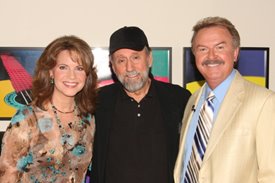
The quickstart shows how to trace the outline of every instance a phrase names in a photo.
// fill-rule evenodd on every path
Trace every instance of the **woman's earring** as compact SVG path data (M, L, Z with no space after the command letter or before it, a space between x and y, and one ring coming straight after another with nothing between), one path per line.
M52 77L51 76L50 83L51 84L53 85L54 83L54 78Z

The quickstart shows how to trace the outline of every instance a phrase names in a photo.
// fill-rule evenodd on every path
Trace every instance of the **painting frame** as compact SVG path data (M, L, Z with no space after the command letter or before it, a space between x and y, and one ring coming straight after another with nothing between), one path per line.
M270 52L269 47L240 47L240 51L237 63L235 67L246 79L259 85L268 88L269 86L269 54ZM188 89L192 93L193 93L202 86L205 81L204 79L196 67L195 63L195 59L191 49L191 47L183 47L183 86Z

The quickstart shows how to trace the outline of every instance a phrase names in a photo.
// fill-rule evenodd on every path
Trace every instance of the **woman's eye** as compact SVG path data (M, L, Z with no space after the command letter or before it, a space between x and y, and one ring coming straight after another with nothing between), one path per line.
M65 70L67 67L64 65L60 65L59 68L61 70Z
M77 68L78 71L83 71L85 69L81 66L80 66L78 67Z

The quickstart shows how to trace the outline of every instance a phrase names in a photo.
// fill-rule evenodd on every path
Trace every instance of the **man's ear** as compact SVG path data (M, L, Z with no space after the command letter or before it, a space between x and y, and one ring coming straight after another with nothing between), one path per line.
M240 49L239 47L235 49L234 52L234 62L237 62L238 58L239 60L239 55Z
M151 51L148 57L148 63L149 67L152 67L153 63L153 60L152 51Z

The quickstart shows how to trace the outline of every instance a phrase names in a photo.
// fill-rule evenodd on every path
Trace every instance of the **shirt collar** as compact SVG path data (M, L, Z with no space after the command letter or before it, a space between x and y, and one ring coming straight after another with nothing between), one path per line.
M207 85L209 84L206 84L206 88L204 94L205 98L207 98L207 97L211 91L214 93L215 97L219 102L223 101L224 96L225 96L228 89L232 81L233 80L236 73L236 71L237 70L233 69L229 76L220 84L213 90L211 90L209 86Z

